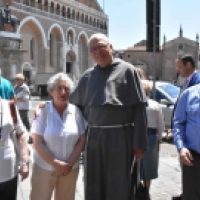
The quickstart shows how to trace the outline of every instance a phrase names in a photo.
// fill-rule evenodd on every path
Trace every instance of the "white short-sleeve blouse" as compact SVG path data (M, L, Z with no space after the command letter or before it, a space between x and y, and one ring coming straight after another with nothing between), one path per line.
M10 107L8 101L6 100L0 99L0 107L2 110L0 108L0 111L2 118L2 122L0 118L0 122L1 131L0 148L0 183L5 182L12 179L17 175L18 171L18 165L14 144L11 135L11 133L13 129L13 122L10 111ZM17 120L18 120L16 126L15 124L16 134L18 134L25 133L25 129L20 117L17 109L16 108Z
M54 156L55 158L63 161L67 161L72 153L77 142L81 134L85 134L85 126L83 118L81 112L78 107L77 107L69 103L63 114L63 118L62 119L54 107L52 101L46 105L48 109L41 109L39 115L34 121L31 128L31 133L37 134L42 136L44 140L45 144ZM36 150L34 152L34 162L39 166L44 169L49 170L54 170L53 166L48 163L42 159L42 157L38 154ZM78 160L73 167L74 168L78 167ZM43 113L46 112L46 114Z

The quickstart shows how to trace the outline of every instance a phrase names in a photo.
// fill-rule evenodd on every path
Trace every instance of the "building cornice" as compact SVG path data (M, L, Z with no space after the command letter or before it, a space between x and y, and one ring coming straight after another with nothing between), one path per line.
M62 5L67 7L70 6L70 8L78 9L79 11L83 11L87 13L92 14L92 15L97 17L104 18L104 20L108 20L108 15L106 15L103 11L101 12L95 9L90 7L78 2L73 0L68 0L66 3L66 0L58 0L60 1L55 1L55 3L58 3L62 4Z
M168 48L174 46L174 45L185 44L192 46L194 46L195 47L197 43L195 43L197 42L184 37L178 37L165 43L165 48Z

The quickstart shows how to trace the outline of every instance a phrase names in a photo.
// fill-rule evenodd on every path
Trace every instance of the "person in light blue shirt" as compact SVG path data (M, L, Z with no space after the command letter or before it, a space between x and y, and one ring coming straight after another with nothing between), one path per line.
M199 186L200 178L200 119L200 84L191 87L185 90L181 95L177 104L176 110L173 121L173 132L174 142L180 155L180 159L183 164L183 171L182 169L183 179L182 183L183 185L183 194L182 199L185 200L191 199L194 200L199 200L200 194Z
M15 97L15 93L12 85L11 82L6 79L0 75L0 97L3 99L8 99L6 100L14 99Z

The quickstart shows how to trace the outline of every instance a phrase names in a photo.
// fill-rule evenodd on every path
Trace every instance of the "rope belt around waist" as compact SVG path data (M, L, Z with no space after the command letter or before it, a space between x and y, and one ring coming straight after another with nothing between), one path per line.
M125 124L119 124L106 126L96 125L92 125L88 124L89 128L103 128L101 129L106 128L121 128L125 126L131 126L129 125L134 126L134 123L127 123Z

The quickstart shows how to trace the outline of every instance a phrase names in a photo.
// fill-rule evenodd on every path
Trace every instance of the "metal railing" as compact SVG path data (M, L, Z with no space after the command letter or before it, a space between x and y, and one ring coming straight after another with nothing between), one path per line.
M23 10L27 12L33 13L37 15L51 19L57 20L72 25L83 27L87 29L89 29L97 32L101 32L106 34L107 32L106 30L92 26L93 25L86 24L82 22L67 18L60 15L55 14L50 12L47 12L43 10L41 10L35 7L28 6L24 4L20 3L14 1L13 6L18 9Z

